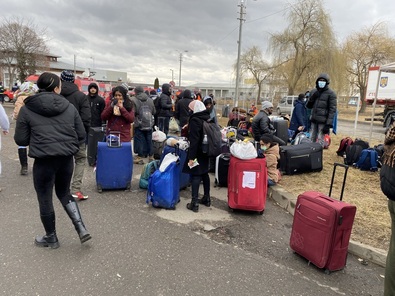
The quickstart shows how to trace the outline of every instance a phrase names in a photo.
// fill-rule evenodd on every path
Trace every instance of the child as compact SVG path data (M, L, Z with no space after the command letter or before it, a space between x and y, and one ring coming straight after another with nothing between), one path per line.
M279 180L279 176L277 167L279 158L280 158L279 150L279 146L274 140L271 134L265 134L261 136L260 141L260 150L263 152L264 156L265 154L268 177L268 186L273 186L277 184Z

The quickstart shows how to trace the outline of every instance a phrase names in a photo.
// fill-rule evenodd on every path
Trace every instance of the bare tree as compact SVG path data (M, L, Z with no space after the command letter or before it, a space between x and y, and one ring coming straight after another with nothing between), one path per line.
M276 72L282 75L288 86L288 94L292 95L298 90L303 91L309 88L317 75L321 72L326 72L330 75L333 70L333 53L337 46L332 29L329 15L325 13L321 2L313 0L302 0L292 7L287 16L289 23L288 27L281 33L273 34L270 41L270 49L275 56L275 60L274 64L278 65Z
M382 22L378 22L369 28L366 28L349 36L343 46L343 50L346 60L347 70L350 75L352 82L359 88L359 92L362 103L360 112L365 112L366 107L366 103L364 100L366 92L368 73L369 67L377 65L381 65L390 62L392 62L395 57L395 39L389 36L386 24Z
M258 87L258 95L255 101L256 105L260 100L261 90L263 81L267 78L268 72L270 68L268 63L263 59L261 50L257 46L253 46L253 47L249 49L244 53L240 56L240 64L241 76L248 74L251 74Z
M47 63L46 56L49 52L44 40L45 30L39 30L32 22L23 20L18 18L11 18L4 20L0 27L0 63L8 72L10 76L10 85L12 85L16 76L20 81L24 81L27 76L34 73L39 68L45 68Z

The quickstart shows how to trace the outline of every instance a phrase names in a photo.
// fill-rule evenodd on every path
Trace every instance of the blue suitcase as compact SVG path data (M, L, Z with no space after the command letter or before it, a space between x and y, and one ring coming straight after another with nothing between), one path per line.
M171 153L175 154L179 156L180 169L179 178L179 188L180 190L184 189L188 187L190 183L190 175L185 173L181 173L184 165L187 160L187 156L188 152L185 150L180 149L177 147L168 146L166 145L163 150L160 160L160 164L166 154Z
M130 190L131 184L133 165L133 159L131 146L131 142L122 142L119 147L110 147L107 142L99 142L98 147L96 169L96 181L98 193L105 189L111 190L112 189L125 189Z
M177 162L173 162L162 172L158 169L150 176L148 184L147 197L146 203L148 204L151 202L153 207L163 208L170 209L175 209L176 205L179 200L179 184L180 164L177 160Z

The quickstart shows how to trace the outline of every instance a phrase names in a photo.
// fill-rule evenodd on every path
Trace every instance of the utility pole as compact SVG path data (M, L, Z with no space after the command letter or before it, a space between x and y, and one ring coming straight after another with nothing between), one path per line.
M180 61L179 70L179 86L181 89L181 76L182 62L183 52L179 52L179 63ZM184 50L185 53L189 51L188 50Z
M171 69L170 70L172 74L171 77L171 81L174 81L174 71L175 70Z
M238 50L237 61L236 80L235 97L234 102L234 106L237 107L238 106L239 94L239 85L240 65L240 56L241 50L242 30L242 25L245 20L244 18L245 14L244 10L245 8L244 4L244 0L241 0L241 1L240 5L238 5L240 8L240 15L238 19L240 21L239 30Z

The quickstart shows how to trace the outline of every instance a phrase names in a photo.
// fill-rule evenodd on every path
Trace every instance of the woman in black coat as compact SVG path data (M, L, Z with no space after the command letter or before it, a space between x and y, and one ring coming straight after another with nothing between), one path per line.
M52 197L54 187L57 196L74 225L80 238L81 244L92 238L82 220L78 206L70 192L70 184L73 173L74 162L73 157L79 149L79 143L84 142L86 134L80 115L74 106L60 94L61 88L61 82L59 77L52 73L45 72L37 79L37 85L40 93L27 98L19 113L16 125L14 139L17 145L24 146L29 146L29 156L35 159L33 167L33 181L39 203L40 217L46 233L44 236L36 236L35 245L42 247L59 248L55 225L55 214Z
M199 208L199 203L209 207L211 205L210 194L210 181L208 173L209 169L209 158L207 154L202 151L202 144L204 135L203 132L203 121L207 121L210 117L209 112L201 101L195 100L189 104L189 108L193 114L189 117L188 132L188 138L190 143L190 147L188 151L188 162L184 164L183 172L191 175L192 200L186 207L194 212L198 212ZM198 199L200 181L203 181L204 195L202 199ZM192 167L197 161L198 165Z

